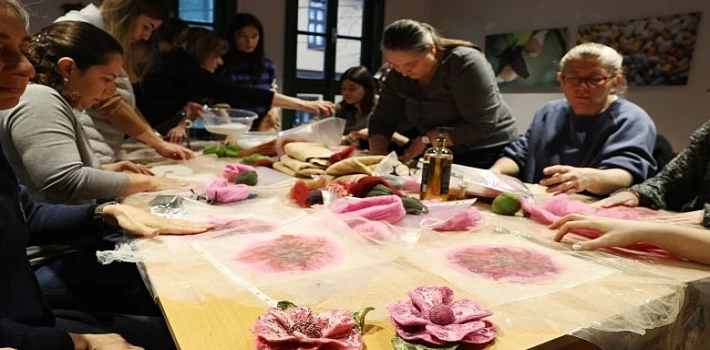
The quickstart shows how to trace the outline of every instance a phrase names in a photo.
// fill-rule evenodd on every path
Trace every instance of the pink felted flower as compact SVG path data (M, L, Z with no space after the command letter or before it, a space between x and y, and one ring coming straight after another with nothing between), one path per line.
M358 329L352 312L341 310L330 310L318 313L313 311L306 307L291 307L284 310L277 308L269 308L268 313L258 318L256 324L252 330L256 337L256 350L298 350L303 349L314 350L318 349L339 350L358 350L363 348L362 337Z
M223 166L222 171L222 175L228 182L233 182L234 178L240 174L249 171L256 172L255 168L251 166L237 163L231 163Z
M453 292L449 287L421 286L409 291L410 301L398 301L387 306L393 324L399 337L407 341L421 341L433 345L444 345L455 343L485 344L495 339L497 332L495 327L490 321L482 319L489 316L493 313L468 299L453 300Z

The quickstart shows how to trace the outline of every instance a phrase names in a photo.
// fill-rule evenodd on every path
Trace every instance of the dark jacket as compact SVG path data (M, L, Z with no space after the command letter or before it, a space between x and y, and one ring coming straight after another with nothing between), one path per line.
M179 50L173 52L161 54L159 61L151 67L138 85L135 90L138 108L152 126L156 127L179 113L188 102L204 98L212 100L216 103L227 103L233 108L247 108L257 106L270 106L275 92L254 88L240 87L230 82L223 77L209 72L200 67L199 63L188 53Z
M74 349L73 344L68 334L54 328L55 320L51 310L43 296L26 254L26 247L30 245L56 243L91 235L100 231L100 227L91 219L96 205L82 205L76 206L41 204L33 202L24 187L20 186L14 172L0 149L0 217L0 346L26 350L41 349Z

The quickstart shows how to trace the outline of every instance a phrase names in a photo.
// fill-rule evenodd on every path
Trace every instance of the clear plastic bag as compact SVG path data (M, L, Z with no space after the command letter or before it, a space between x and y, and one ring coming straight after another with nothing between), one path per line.
M279 132L277 139L277 149L281 153L283 142L289 139L296 139L311 142L322 143L332 148L340 145L342 136L345 129L346 121L341 118L331 117L287 130Z
M462 179L466 190L466 194L470 196L480 197L493 198L504 192L511 192L531 200L535 197L524 183L518 179L510 176L497 174L489 170L468 167L454 164L452 168L452 182L456 179Z

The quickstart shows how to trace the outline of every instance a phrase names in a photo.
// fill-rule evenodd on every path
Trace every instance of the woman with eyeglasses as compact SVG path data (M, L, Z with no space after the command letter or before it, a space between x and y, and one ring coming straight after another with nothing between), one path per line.
M611 47L595 43L585 43L572 48L561 60L558 76L565 99L548 102L538 109L526 134L504 149L504 156L489 169L496 172L517 177L528 183L541 183L551 193L571 193L586 192L594 195L605 196L615 191L643 181L656 172L656 163L653 154L656 137L655 125L647 113L637 105L620 97L626 89L626 83L622 68L623 57Z
M369 143L371 154L386 154L389 150L390 140L395 131L408 130L404 126L414 123L419 133L413 139L401 159L406 162L421 156L438 135L436 128L440 126L453 127L453 132L446 133L447 145L454 153L454 163L480 168L488 168L501 156L503 148L512 142L517 136L515 121L498 88L493 70L480 49L470 42L442 37L433 26L413 20L405 19L390 24L383 33L382 50L394 69L388 74L381 91L378 104L369 120Z

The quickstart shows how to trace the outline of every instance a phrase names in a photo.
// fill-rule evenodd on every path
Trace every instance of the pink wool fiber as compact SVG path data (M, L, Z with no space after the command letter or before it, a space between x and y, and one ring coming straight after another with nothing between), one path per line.
M433 228L436 231L444 232L455 231L465 231L474 229L484 222L480 212L474 207L458 212L442 223Z
M249 186L241 184L235 185L230 185L226 179L217 179L205 189L205 195L215 203L223 204L236 202L248 198L249 194Z
M222 169L222 177L228 181L233 182L235 177L242 173L251 171L256 172L255 168L251 166L238 163L232 163L224 165Z
M369 220L378 221L385 221L391 223L395 223L401 220L406 214L401 198L394 195L387 196L379 196L360 199L339 199L330 206L331 211L340 214L359 216Z

